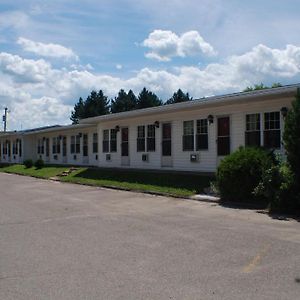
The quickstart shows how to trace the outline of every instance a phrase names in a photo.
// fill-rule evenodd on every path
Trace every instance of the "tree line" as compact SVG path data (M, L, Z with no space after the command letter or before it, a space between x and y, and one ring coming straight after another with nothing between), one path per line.
M189 95L189 93L184 93L180 88L175 92L171 98L164 102L154 93L148 90L144 87L137 97L131 89L127 92L123 89L120 90L115 98L110 99L104 94L102 90L97 91L93 90L88 97L84 101L81 96L78 101L75 105L70 118L74 125L81 119L97 116L134 110L177 103L189 101L193 100Z
M97 91L93 90L88 97L84 100L80 97L78 101L75 105L70 118L73 123L74 124L78 123L80 119L82 119L96 116L122 112L146 108L171 104L194 100L189 95L189 93L184 93L180 88L175 92L171 98L164 102L154 93L148 90L144 87L137 97L131 89L127 92L123 89L120 90L115 98L110 99L104 94L102 90ZM275 83L270 87L262 83L252 86L248 86L243 92L274 88L281 87L281 83Z

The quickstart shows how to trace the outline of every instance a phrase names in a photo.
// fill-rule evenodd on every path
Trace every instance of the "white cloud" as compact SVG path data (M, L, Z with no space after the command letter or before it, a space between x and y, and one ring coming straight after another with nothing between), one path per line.
M17 41L17 42L25 51L34 53L35 54L46 57L62 58L69 59L73 59L78 60L78 56L74 53L72 49L64 47L64 46L57 44L50 43L46 44L45 43L37 42L21 37L19 37Z
M4 29L11 28L20 29L28 26L30 20L29 19L29 18L24 12L20 11L7 11L9 12L4 12L0 13L0 29Z
M31 60L7 53L0 53L0 104L8 106L11 111L9 125L9 129L19 129L22 122L23 128L68 122L71 109L80 96L84 98L94 89L101 89L110 97L114 97L121 88L127 90L132 89L136 94L145 86L159 95L163 100L171 96L173 92L180 88L190 93L191 97L198 98L204 96L239 91L250 85L262 82L269 85L273 82L290 83L300 81L300 47L288 45L283 49L273 49L263 45L258 45L249 51L241 55L230 56L222 63L212 63L202 68L195 66L187 66L175 68L168 70L154 70L150 68L143 68L129 78L125 79L119 77L96 73L87 69L71 69L65 68L57 69L45 60Z
M150 52L146 53L147 58L155 59L159 61L170 61L172 57L181 57L194 56L203 54L209 56L216 55L216 52L211 45L204 40L197 31L190 31L186 32L179 36L171 31L163 30L155 30L149 34L148 38L143 41L142 45L148 48L150 48Z
M17 81L30 82L35 82L44 81L51 70L51 64L42 59L36 60L28 59L24 59L17 55L13 55L8 53L2 52L0 55L0 68L3 73L7 73L13 75Z
M116 64L115 68L116 66L116 69L120 70L124 67L120 64Z

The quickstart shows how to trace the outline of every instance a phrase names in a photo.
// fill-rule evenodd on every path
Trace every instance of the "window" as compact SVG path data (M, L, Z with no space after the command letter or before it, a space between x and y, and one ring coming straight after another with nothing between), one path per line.
M61 139L61 135L60 137L57 137L57 151L58 155L61 151L60 152L61 146L61 141L60 143Z
M49 157L50 153L50 142L49 138L46 138L46 156Z
M38 139L37 142L37 154L41 154L41 139Z
M148 125L147 128L147 151L155 151L155 125L151 124L153 125Z
M103 153L105 153L109 152L109 130L103 130Z
M246 124L245 141L245 145L248 146L261 146L260 135L260 114L256 113L258 114L247 114L246 117Z
M83 136L83 156L86 156L84 157L88 156L88 136L89 135L85 134Z
M76 135L75 142L75 150L76 154L79 154L80 152L80 135Z
M13 155L14 155L18 154L17 147L17 141L15 141L17 140L13 141L13 144L12 149Z
M71 146L70 144L71 148L70 146L71 152L71 154L74 154L75 152L75 136L71 136Z
M22 140L19 140L19 155L21 158L22 154Z
M38 139L37 144L38 142L37 149L37 153L40 154L44 154L44 143L43 139Z
M117 152L117 131L115 129L111 129L110 132L110 152Z
M3 144L3 155L7 155L8 153L8 141L5 141Z
M184 121L183 124L183 151L194 151L194 122L193 120L191 121Z
M66 136L63 136L62 141L62 153L63 157L67 156L67 140Z
M98 153L98 135L99 134L95 133L93 135L93 153Z
M7 141L7 153L10 158L11 155L11 142L9 141Z
M54 137L52 139L52 153L55 154L57 153L57 139L58 138Z
M201 120L197 120L197 124L196 143L196 150L207 150L208 148L208 124L207 119L199 119Z
M145 126L138 126L137 129L137 152L144 152L145 150Z
M60 152L60 137L53 137L52 140L52 153L55 154L59 154Z
M280 148L281 146L281 142L280 121L280 112L266 112L268 113L264 113L264 146L267 148Z

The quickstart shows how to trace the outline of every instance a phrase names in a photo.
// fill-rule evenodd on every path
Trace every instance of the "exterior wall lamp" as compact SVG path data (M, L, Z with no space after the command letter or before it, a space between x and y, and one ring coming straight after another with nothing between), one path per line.
M280 110L283 117L284 119L286 117L288 112L288 108L286 107L282 107L281 110Z
M115 126L115 131L118 132L120 131L120 126L118 125Z
M154 124L156 128L159 128L160 125L159 121L155 121Z
M209 114L207 118L209 125L213 124L214 120L213 114L212 116L210 113L210 116Z

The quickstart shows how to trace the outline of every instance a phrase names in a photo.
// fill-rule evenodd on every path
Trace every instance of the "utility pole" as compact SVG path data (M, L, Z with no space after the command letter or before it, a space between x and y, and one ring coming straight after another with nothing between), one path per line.
M4 132L6 132L7 126L7 116L8 108L6 107L5 106L3 118L4 126Z

